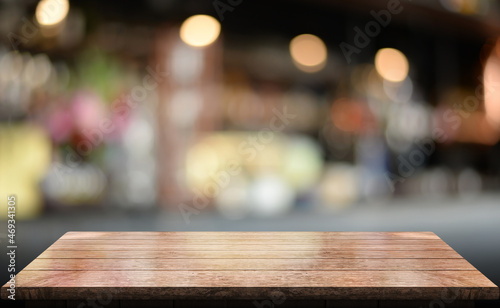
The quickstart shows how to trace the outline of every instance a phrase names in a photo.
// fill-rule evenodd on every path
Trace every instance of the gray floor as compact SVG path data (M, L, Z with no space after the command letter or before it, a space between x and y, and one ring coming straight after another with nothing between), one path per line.
M482 195L477 197L468 199L450 198L436 198L395 199L390 201L361 203L341 211L297 210L285 216L265 219L249 218L241 220L228 220L213 212L206 210L197 215L191 216L191 222L187 224L178 212L167 212L157 211L153 212L95 211L70 211L49 213L39 219L30 221L19 221L17 225L17 239L18 243L17 264L18 270L24 267L64 233L68 231L433 231L478 269L496 284L500 286L500 195ZM1 271L3 282L8 280L7 265ZM1 253L0 264L7 264L6 253ZM2 222L1 230L6 230L5 222ZM5 237L2 241L5 252Z

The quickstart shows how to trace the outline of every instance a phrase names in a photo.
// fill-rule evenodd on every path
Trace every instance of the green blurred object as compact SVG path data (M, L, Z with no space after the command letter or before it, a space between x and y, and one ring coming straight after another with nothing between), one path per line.
M78 84L73 85L74 88L87 88L93 91L101 97L106 103L111 104L120 94L126 87L128 78L130 75L127 70L116 58L106 54L98 49L88 49L81 54L77 61Z

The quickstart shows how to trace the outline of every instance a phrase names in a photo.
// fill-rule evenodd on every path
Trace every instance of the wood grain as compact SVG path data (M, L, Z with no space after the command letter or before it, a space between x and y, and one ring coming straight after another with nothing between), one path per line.
M61 258L110 259L124 258L145 259L180 258L178 259L203 258L240 259L242 258L277 259L310 258L326 258L330 259L341 258L351 259L364 258L377 258L388 259L403 258L407 259L420 258L428 259L439 258L452 258L459 259L463 258L453 250L404 250L399 251L389 250L364 250L334 251L325 250L321 251L226 251L197 251L157 250L152 253L150 251L136 250L128 250L130 251L118 250L84 251L66 250L45 250L38 258L45 258L52 259Z
M243 240L237 239L192 239L188 240L164 238L157 239L144 239L140 240L126 239L92 239L80 240L60 239L53 244L53 246L62 245L68 246L75 245L102 245L113 246L136 245L154 245L180 247L184 246L211 245L232 245L236 247L243 245L262 245L264 241L266 245L279 246L287 246L291 245L298 246L329 247L333 248L338 247L344 247L364 245L395 245L404 247L418 245L439 246L447 249L451 248L440 239L426 240L407 240L393 239L389 240L375 239L370 240L364 239L290 239L285 240L275 239L247 239Z
M452 291L456 300L497 299L500 294L496 286L432 232L199 232L67 232L16 276L16 298L32 300L79 300L104 296L113 300L174 300L174 304L179 300L241 300L266 299L269 293L278 290L289 300L333 300L337 301L356 300L367 301L378 300L432 300ZM6 284L2 289L2 299L7 296Z
M498 299L498 288L476 270L458 276L456 271L313 271L295 272L276 271L104 271L23 271L17 276L18 283L24 287L17 290L16 297L27 299L75 299L85 297L90 292L115 292L113 299L164 299L192 297L197 298L260 298L262 294L277 288L291 298L315 298L382 299L405 300L438 298L445 288L454 287L458 292L456 299Z
M234 245L228 244L208 244L204 245L192 244L185 244L179 245L166 243L150 244L124 245L90 244L70 245L55 243L48 248L48 250L80 251L86 251L91 250L95 251L106 250L115 250L130 251L134 250L153 251L173 250L198 251L253 251L257 250L266 251L317 251L322 250L335 251L356 250L354 251L365 250L453 250L443 244L438 244L432 245L428 244L422 245L417 244L413 245L381 244L366 245L360 244L349 244L329 245L325 246L319 245L297 245L247 244Z
M437 235L432 232L67 232L60 239L76 239L80 240L89 239L130 239L141 240L157 238L167 238L170 240L178 239L182 240L201 239L205 240L210 239L227 239L248 240L252 239L265 240L280 239L278 240L317 239L359 239L363 240L372 239L403 239L407 240L418 239L430 239L441 240Z
M458 270L476 270L473 266L463 259L395 259L388 263L386 259L318 259L299 258L295 259L190 259L186 260L180 259L36 259L23 270L39 270L94 270L99 271L120 270L124 271L145 270L157 271L162 270L218 271L239 270L245 271L250 270L296 271L319 270L327 271L376 270Z
M408 287L412 286L425 287L470 287L487 288L495 286L487 278L477 271L460 272L460 276L454 271L396 271L344 271L226 271L122 271L118 270L106 271L24 271L17 275L18 282L36 287L44 287L48 285L71 287L193 287L266 287L270 288L287 287L293 287L303 284L308 287Z
M257 308L270 308L274 307L285 308L402 308L417 308L439 306L439 307L454 308L493 307L498 307L493 305L484 306L484 300L477 306L475 301L455 301L446 303L434 300L430 301L386 300L388 301L368 300L288 300L274 302L270 299L252 300L162 300L158 301L146 300L119 300L108 302L104 304L97 303L93 301L82 300L36 301L27 301L25 307L48 308L80 308L84 307L129 308L141 307L142 308ZM23 305L15 305L17 307Z

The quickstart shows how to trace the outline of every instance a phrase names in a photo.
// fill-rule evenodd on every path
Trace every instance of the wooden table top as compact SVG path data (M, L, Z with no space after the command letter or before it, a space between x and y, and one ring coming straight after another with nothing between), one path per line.
M195 299L259 299L273 290L279 290L289 298L360 300L423 300L440 298L451 292L457 300L499 299L499 288L432 232L67 232L16 276L16 299L46 300L81 299L100 292L111 292L114 299L170 299L174 298ZM1 289L2 299L8 296L6 283Z

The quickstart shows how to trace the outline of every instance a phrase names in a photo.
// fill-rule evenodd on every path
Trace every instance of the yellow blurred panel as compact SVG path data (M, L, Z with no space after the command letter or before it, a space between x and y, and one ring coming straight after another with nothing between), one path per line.
M32 218L39 214L42 208L42 197L39 185L50 163L51 157L51 146L49 138L42 129L33 125L25 124L5 124L0 126L0 195L2 212L7 214L7 196L16 195L17 204L16 213L16 218L20 219L27 218ZM6 219L6 215L0 215L1 219Z

